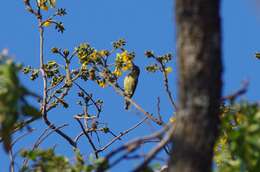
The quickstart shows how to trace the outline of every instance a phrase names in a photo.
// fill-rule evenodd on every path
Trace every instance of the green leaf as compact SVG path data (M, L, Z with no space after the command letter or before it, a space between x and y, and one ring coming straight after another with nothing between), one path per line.
M256 58L259 59L260 59L260 53L258 51L255 55Z
M40 111L34 107L29 105L24 105L22 108L22 112L26 115L32 116L35 117L40 117L41 115Z

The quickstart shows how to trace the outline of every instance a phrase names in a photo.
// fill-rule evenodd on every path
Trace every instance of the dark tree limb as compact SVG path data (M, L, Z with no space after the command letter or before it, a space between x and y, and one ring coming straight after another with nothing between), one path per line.
M238 98L239 96L244 95L247 91L249 85L249 81L245 80L247 81L245 81L242 83L242 87L238 90L231 94L223 97L220 99L223 101L227 101L228 99L231 103L232 102Z
M134 172L138 172L144 170L145 168L155 157L167 144L171 139L171 137L172 137L174 133L175 127L171 127L171 128L166 134L162 140L152 149L150 151L144 158L143 162L132 171Z

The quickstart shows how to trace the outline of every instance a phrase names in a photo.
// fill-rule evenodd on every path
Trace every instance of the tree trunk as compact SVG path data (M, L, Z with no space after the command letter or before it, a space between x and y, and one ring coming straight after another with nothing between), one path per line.
M173 137L173 148L169 165L169 171L174 172L209 172L212 168L213 147L218 133L218 128L219 120L218 118L222 83L221 80L222 67L221 56L221 25L219 12L220 10L220 0L175 0L177 35L177 47L179 71L179 105L177 114L176 131Z

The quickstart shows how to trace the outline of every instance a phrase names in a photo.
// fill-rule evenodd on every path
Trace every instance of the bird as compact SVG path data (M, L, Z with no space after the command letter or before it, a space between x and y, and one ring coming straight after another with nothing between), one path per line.
M133 98L132 97L135 91L136 87L138 83L138 79L139 77L140 71L139 67L134 64L133 64L132 68L130 72L124 79L124 95L129 98ZM126 98L125 100L125 109L128 110L130 105L130 103Z

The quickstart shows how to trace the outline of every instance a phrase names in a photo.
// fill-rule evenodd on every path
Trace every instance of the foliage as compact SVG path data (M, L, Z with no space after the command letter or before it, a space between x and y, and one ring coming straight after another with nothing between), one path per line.
M32 163L28 166L24 166L21 168L21 172L43 172L41 171L56 172L62 171L67 172L93 172L98 170L99 169L106 169L110 166L109 165L105 158L99 157L101 158L96 159L93 154L90 154L87 161L84 159L79 150L74 150L75 156L73 160L69 160L69 158L63 155L57 155L54 150L55 149L51 148L46 150L38 149L32 150L30 151L26 150L22 150L20 151L20 155L25 159L32 161ZM144 172L158 172L163 168L160 163L155 163L148 166L143 169Z
M168 54L170 53L160 56L156 56L153 52L149 50L150 51L146 51L145 54L147 58L151 58L155 60L156 61L155 63L150 65L146 67L146 70L149 72L155 72L159 70L160 71L167 74L171 72L172 72L172 68L170 67L166 67L167 63L171 61L172 59L172 54Z
M44 171L53 172L88 172L95 171L98 167L107 165L103 158L95 159L90 156L89 160L89 164L86 164L82 155L80 155L79 151L75 150L75 159L73 164L69 159L62 155L56 155L54 149L40 150L42 149L37 149L32 151L22 150L21 152L21 156L28 159L32 161L32 162L31 166L25 166L20 170L23 172L40 172Z
M223 172L231 172L235 171L248 172L256 172L260 171L260 110L260 105L255 103L251 104L247 102L242 102L239 104L232 104L234 105L223 106L221 118L222 118L221 134L217 143L214 150L215 151L215 155L214 159L217 165L216 171Z
M40 116L40 112L33 106L27 102L25 97L31 94L27 89L20 84L18 77L18 73L22 65L14 63L9 57L0 54L0 135L3 140L4 145L6 151L10 150L11 146L11 141L12 143L11 136L12 130L14 130L19 123L21 119L22 119L29 115L30 116L38 118Z

